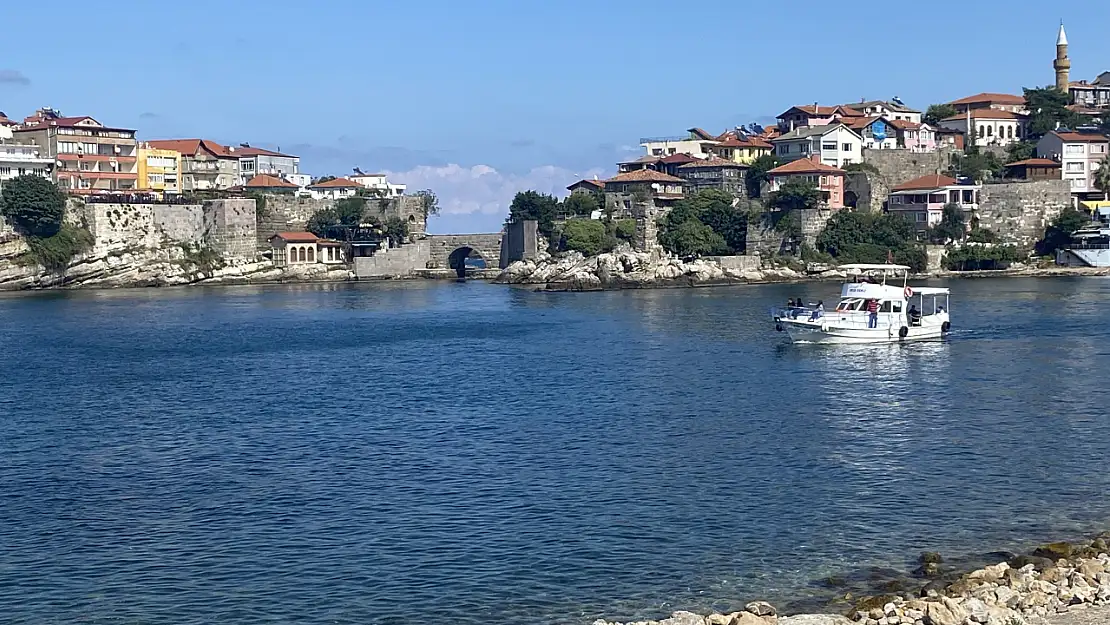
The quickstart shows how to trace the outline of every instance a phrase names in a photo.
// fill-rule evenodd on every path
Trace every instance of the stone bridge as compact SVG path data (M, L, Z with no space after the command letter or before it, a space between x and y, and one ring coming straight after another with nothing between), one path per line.
M479 234L426 235L430 246L430 261L435 268L452 268L451 258L453 254L464 258L472 251L482 258L489 269L496 269L500 266L502 233Z

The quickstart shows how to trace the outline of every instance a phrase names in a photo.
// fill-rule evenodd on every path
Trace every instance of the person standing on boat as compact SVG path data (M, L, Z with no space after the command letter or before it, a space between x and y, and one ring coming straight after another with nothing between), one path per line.
M877 328L878 316L878 302L874 299L869 299L867 302L867 309L869 316L868 328Z

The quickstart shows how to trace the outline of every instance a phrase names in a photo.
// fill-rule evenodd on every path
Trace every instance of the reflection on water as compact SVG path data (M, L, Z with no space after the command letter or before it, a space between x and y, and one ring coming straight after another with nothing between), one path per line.
M0 397L0 545L0 611L14 622L207 622L400 623L426 612L462 624L583 623L602 616L625 620L683 609L732 611L756 596L778 601L814 593L811 579L870 564L899 566L925 548L955 554L1010 547L1099 528L1110 520L1110 473L1103 470L1110 429L1100 372L1107 370L1110 333L1098 314L1110 298L1110 281L1084 280L984 280L951 282L954 332L947 341L874 346L794 346L772 328L766 310L788 298L835 301L840 285L823 284L597 293L542 293L483 284L365 283L0 295L0 377L8 384Z

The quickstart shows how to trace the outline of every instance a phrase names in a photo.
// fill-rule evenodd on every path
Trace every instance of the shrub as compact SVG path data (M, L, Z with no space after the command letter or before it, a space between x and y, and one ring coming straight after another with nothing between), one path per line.
M1003 269L1021 258L1016 247L1011 245L994 246L975 245L949 249L946 254L944 264L947 269L954 271L988 270Z
M181 244L181 248L184 254L184 258L180 262L184 265L192 264L205 273L210 273L225 266L225 262L223 258L217 251L210 247L199 246L195 247L187 244Z
M26 234L37 237L52 237L61 231L65 210L65 196L51 181L35 175L21 175L6 182L0 195L0 213Z
M566 221L563 225L560 249L568 251L578 251L587 256L592 256L612 249L615 241L607 234L605 224L598 220L588 219L572 219Z
M681 256L695 256L716 253L727 253L727 245L723 237L708 226L696 219L687 219L661 233L659 239L664 248Z
M618 239L629 242L633 241L635 237L637 229L637 223L635 219L622 219L615 222L614 236Z
M36 264L53 273L62 273L70 264L76 256L91 249L95 241L93 236L86 228L64 224L50 237L28 236L26 240L28 250L22 260L26 263Z

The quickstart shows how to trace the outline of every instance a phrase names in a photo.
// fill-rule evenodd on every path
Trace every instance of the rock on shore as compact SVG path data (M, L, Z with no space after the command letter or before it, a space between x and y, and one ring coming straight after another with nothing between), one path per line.
M624 249L585 258L580 252L570 252L556 256L542 254L535 260L517 261L505 269L495 281L500 283L541 285L550 290L588 290L724 284L797 280L806 276L788 268L762 268L758 270L742 270L722 267L719 263L705 259L684 261L676 257Z
M1110 536L1104 535L1092 542L1079 544L1055 543L1041 548L1033 553L1046 555L1020 556L1011 560L979 569L958 577L946 584L928 584L920 592L859 598L848 615L812 614L782 617L766 602L749 603L743 612L702 616L687 612L676 612L668 619L624 624L598 620L593 625L992 625L1025 625L1033 623L1052 623L1057 615L1094 606L1107 606L1099 610L1110 610L1110 557L1107 541Z

